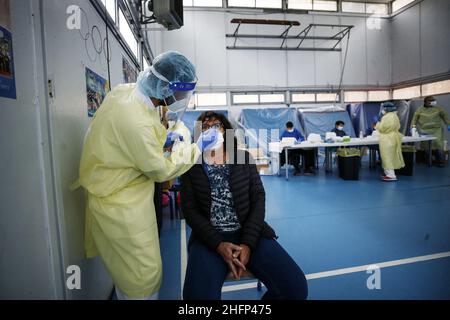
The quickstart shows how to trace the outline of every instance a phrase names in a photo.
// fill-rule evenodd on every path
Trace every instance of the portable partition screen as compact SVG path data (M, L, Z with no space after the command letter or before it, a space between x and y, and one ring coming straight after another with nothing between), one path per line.
M320 134L324 140L325 136L325 133L331 131L335 126L335 122L339 120L343 121L345 124L344 130L348 136L352 137L356 137L352 122L347 111L324 112L320 112L308 111L303 110L299 111L302 124L306 134L306 136L312 133Z
M264 109L243 109L238 123L240 128L245 130L245 139L249 148L254 148L258 147L263 149L267 154L268 144L270 142L279 141L281 135L285 129L286 122L290 121L294 124L294 128L298 129L303 134L303 128L299 120L296 108L266 108Z

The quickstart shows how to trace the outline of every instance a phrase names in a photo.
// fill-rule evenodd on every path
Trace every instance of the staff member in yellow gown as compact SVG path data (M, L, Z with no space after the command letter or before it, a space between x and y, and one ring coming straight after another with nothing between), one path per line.
M448 115L441 106L438 106L434 97L430 96L424 99L424 106L420 107L414 114L411 125L414 129L417 125L421 133L423 133L435 136L437 139L432 142L432 149L436 155L436 162L439 167L444 167L444 137L443 122L448 126L450 125L450 119ZM422 143L421 149L426 150L426 145Z
M204 139L207 134L200 137L197 144L191 144L190 135L179 120L182 134L176 134L177 142L173 145L176 130L168 134L165 127L161 124L157 106L164 106L178 114L183 113L187 106L196 83L195 69L191 62L181 54L174 52L166 52L155 58L151 67L140 74L136 84L119 85L110 92L96 113L86 135L79 171L79 182L87 191L85 238L85 247L88 258L100 255L114 282L118 299L157 299L162 277L162 266L154 204L154 183L166 181L184 173L194 165L202 151L215 142L215 136ZM173 150L169 155L162 150Z
M397 181L395 170L404 167L405 165L402 153L402 140L403 136L399 131L400 127L400 122L397 113L397 109L393 102L385 102L382 106L382 112L383 116L376 126L376 129L379 133L379 141L380 153L382 160L382 166L384 170L384 175L382 175L381 179L386 182Z

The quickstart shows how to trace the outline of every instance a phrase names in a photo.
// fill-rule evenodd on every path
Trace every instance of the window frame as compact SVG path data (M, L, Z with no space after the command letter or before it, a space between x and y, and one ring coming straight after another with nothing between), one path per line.
M119 10L118 14L119 18L118 25L118 29L120 34L123 38L126 44L136 59L139 59L140 44L134 32L132 27L128 21L122 9L119 6ZM136 52L133 50L127 39L125 34L122 32L121 27L122 23L121 18L123 16L124 21L128 27L130 32L133 37L135 42L136 42Z
M395 88L392 91L392 98L395 100L411 100L413 99L422 97L422 88L420 84L418 85L414 85L405 87ZM403 96L396 96L396 92L397 94L400 90L401 91L409 89L412 89L415 88L419 90L419 94L417 95L405 97Z
M195 92L194 95L194 107L197 108L202 108L209 107L213 108L222 107L222 108L228 106L228 97L227 92ZM225 100L224 104L203 104L201 105L197 102L199 102L199 95L214 95L212 94L217 94L224 95Z
M391 5L391 13L394 14L398 13L399 12L404 8L406 7L415 1L417 0L395 0L393 1L392 1L390 5ZM402 1L410 1L405 4L401 5L401 6L394 10L395 3L401 2Z
M231 98L231 102L230 105L237 105L235 106L244 105L287 105L287 100L286 91L271 91L263 92L259 91L259 92L250 91L248 92L231 92L230 94ZM282 95L284 99L283 101L277 102L261 102L261 96L267 96L269 95ZM257 96L257 102L235 102L235 96Z
M368 96L369 98L369 92L364 90L348 90L344 91L344 103L360 103L367 102L369 101ZM365 95L365 98L359 99L353 99L347 98L347 95L351 95L352 94L356 95L361 94Z
M450 79L445 79L447 80L433 81L435 82L425 83L421 84L421 92L422 96L430 96L450 94ZM448 83L448 89L447 91L439 92L424 92L429 90L425 89L427 88L425 87L435 85L441 83L445 83L447 85Z

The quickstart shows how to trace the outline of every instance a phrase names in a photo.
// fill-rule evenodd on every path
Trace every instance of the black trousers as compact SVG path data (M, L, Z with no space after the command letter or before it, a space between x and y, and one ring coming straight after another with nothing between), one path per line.
M162 218L163 216L162 193L162 184L160 183L156 183L155 181L154 201L155 210L159 235L160 237L163 220Z
M288 152L289 160L289 164L293 165L296 171L301 171L299 165L300 161L300 157L304 156L303 157L303 166L304 170L310 169L311 168L315 168L316 164L316 149L297 149L293 150L289 150ZM280 166L283 166L285 163L285 152L283 151L280 156Z

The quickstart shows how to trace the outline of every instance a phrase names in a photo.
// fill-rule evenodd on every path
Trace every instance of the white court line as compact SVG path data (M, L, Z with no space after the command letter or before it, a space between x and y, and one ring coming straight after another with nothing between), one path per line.
M441 258L450 257L450 251L440 253L415 257L383 262L376 263L354 267L339 269L328 271L310 274L306 275L306 279L310 280L341 275L346 274L359 272L366 271L376 266L380 268L384 268L408 264L437 259ZM222 288L222 292L228 292L254 288L258 287L256 282L252 282L250 283L235 285L225 286Z
M187 255L186 234L186 224L184 219L182 219L181 222L181 247L180 245L181 253L181 280L180 295L180 299L183 299L183 290L186 271L187 265Z

